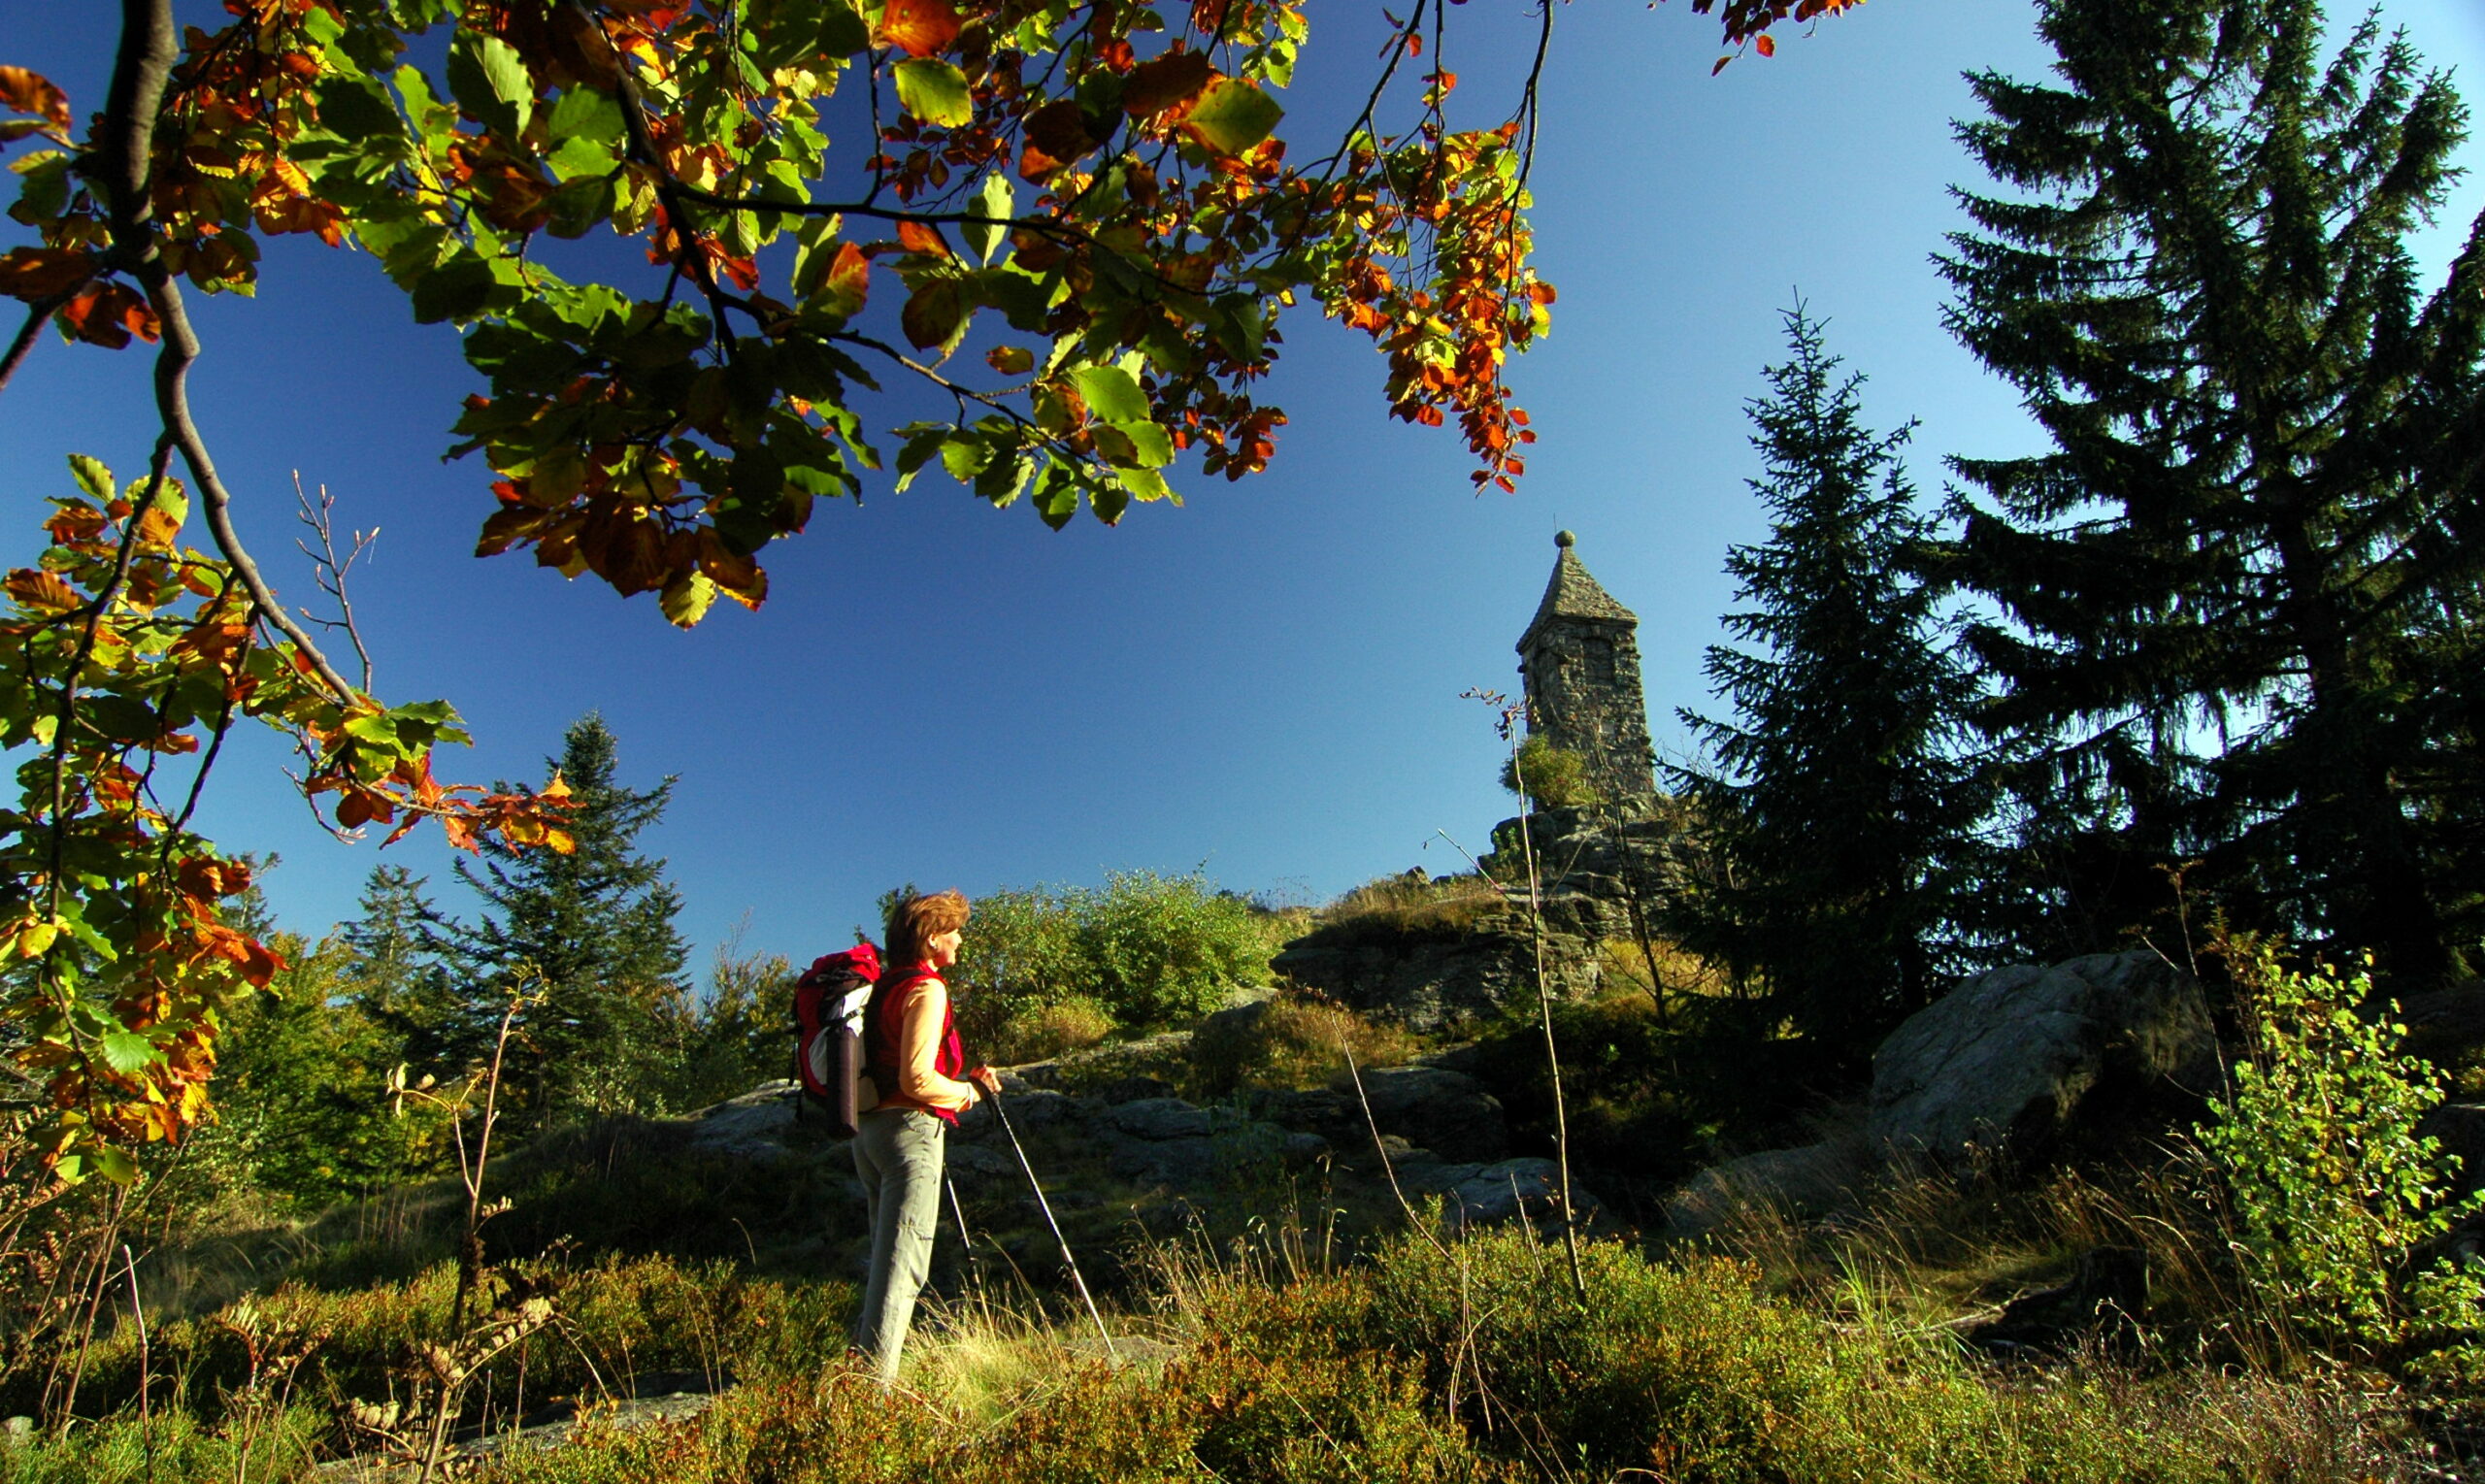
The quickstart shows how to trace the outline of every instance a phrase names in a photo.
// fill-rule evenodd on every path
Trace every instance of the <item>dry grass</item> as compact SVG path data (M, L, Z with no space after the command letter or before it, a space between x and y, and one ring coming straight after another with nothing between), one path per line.
M1247 1087L1305 1089L1323 1085L1344 1072L1341 1047L1350 1049L1358 1065L1369 1067L1401 1066L1423 1049L1423 1041L1401 1028L1372 1022L1341 1005L1306 995L1289 995L1266 1003L1253 1017L1234 1023L1211 1022L1193 1035L1189 1047L1190 1089L1200 1096L1220 1097Z
M1506 907L1499 891L1493 884L1474 875L1417 878L1409 874L1378 877L1345 893L1314 914L1315 929L1325 937L1355 939L1426 936L1466 932Z
M1014 1065L1056 1058L1097 1045L1114 1031L1114 1021L1105 1006L1095 999L1079 996L1046 1004L1025 1006L1012 1013L988 1044L986 1055L997 1065Z

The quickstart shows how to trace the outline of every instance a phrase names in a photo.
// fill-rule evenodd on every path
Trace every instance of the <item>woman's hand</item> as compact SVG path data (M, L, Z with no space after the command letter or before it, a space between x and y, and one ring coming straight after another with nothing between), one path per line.
M965 1079L976 1086L983 1097L997 1096L1003 1091L999 1073L987 1066L977 1066L965 1072Z

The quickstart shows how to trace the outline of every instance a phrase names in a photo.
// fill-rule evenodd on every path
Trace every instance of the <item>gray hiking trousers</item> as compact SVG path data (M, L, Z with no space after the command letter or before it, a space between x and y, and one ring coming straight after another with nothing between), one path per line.
M874 1358L881 1384L894 1383L917 1297L927 1275L939 1220L946 1122L920 1109L893 1109L863 1114L850 1148L864 1191L872 1245L868 1279L852 1336L853 1346Z

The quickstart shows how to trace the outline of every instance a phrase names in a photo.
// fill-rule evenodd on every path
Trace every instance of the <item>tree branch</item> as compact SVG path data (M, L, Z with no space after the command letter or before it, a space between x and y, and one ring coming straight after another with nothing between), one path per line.
M123 35L108 98L101 156L90 175L107 197L114 252L144 284L163 334L153 377L162 429L180 450L204 500L206 519L221 554L240 578L259 615L297 646L318 679L342 702L356 694L309 636L281 607L232 525L229 492L217 475L186 400L186 378L201 349L178 282L164 266L152 236L149 181L153 131L167 80L179 53L171 0L123 0Z
M71 297L74 289L67 293L52 295L29 303L27 318L10 344L4 357L0 355L0 391L4 391L17 371L29 355L42 327Z

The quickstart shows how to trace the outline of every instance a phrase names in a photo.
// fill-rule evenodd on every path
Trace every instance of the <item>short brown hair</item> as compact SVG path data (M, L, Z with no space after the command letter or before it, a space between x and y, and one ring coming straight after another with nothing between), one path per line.
M954 888L935 893L910 896L899 903L891 913L887 935L888 962L892 967L908 968L929 960L931 940L944 934L962 929L970 917L969 900Z

